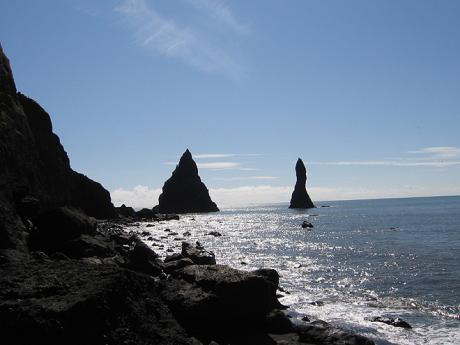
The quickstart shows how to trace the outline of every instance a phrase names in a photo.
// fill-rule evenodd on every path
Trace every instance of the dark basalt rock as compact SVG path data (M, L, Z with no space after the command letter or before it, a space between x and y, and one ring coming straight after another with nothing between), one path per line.
M25 197L35 198L38 202L34 209L43 211L57 206L70 205L81 209L91 216L107 218L113 216L114 212L109 193L99 184L82 175L75 172L71 169L69 159L56 134L54 134L50 117L40 105L31 99L17 92L8 60L0 47L0 231L0 248L14 248L25 251L27 246L24 222L33 215L23 203Z
M303 221L302 226L302 228L312 228L314 227L312 223L311 225L311 223L307 221Z
M196 265L212 265L216 264L215 256L213 252L205 250L202 246L198 243L194 246L187 242L182 242L182 247L181 254L184 258L188 258L192 260Z
M373 317L369 319L369 321L374 322L381 322L395 327L399 327L409 329L413 328L412 327L409 323L405 321L400 318L380 317Z
M343 330L332 326L326 322L320 320L305 324L297 325L297 332L299 335L298 341L302 343L325 345L374 345L374 342L366 337L349 332Z
M174 279L169 279L163 282L163 289L162 294L178 320L187 330L191 334L196 336L200 339L209 340L213 339L220 343L240 344L245 342L229 341L234 336L250 335L254 336L257 332L263 333L267 324L267 315L278 303L271 284L265 277L248 272L241 271L220 265L191 265L173 272Z
M208 190L202 181L198 174L198 169L188 148L180 159L179 163L173 172L171 178L166 181L162 189L162 193L159 197L159 203L158 208L160 213L187 213L210 212L220 211L210 197Z
M116 207L115 209L118 214L125 217L129 217L133 218L137 215L136 214L135 210L131 207L129 207L124 204L123 203L120 207Z
M157 285L151 277L108 264L94 264L80 261L69 260L41 263L27 264L20 267L4 266L0 278L0 330L5 343L18 345L41 344L57 345L66 344L72 345L89 344L99 345L108 344L128 344L197 345L202 344L187 335L186 331L177 323L168 307L159 296Z
M315 207L312 201L307 192L306 187L306 181L307 179L305 166L302 160L299 158L297 162L295 167L297 180L295 186L294 191L293 191L289 208L295 208L306 209Z

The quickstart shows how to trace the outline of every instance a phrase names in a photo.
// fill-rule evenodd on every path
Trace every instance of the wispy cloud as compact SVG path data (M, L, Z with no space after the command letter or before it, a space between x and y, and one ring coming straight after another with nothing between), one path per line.
M451 147L446 146L442 147L430 147L422 148L418 150L409 151L409 153L418 154L426 154L439 158L449 158L460 157L460 148L456 147Z
M347 161L311 162L311 164L322 165L354 166L383 166L406 167L428 167L443 168L447 167L460 166L460 148L454 147L428 147L415 150L409 151L410 154L419 154L419 157L401 157L393 159L383 160L369 160Z
M237 82L241 79L243 73L241 64L226 51L218 45L210 43L210 39L197 29L192 27L181 26L172 19L161 14L144 0L126 0L114 9L117 13L121 14L124 21L131 29L137 43L143 47L157 54L178 59L203 71L222 74Z
M309 164L324 165L328 165L351 166L384 166L407 167L447 167L460 165L460 161L409 161L389 160L375 161L369 160L371 161L346 161L324 162L312 162Z
M219 158L238 157L236 156L243 157L249 157L262 156L265 154L251 153L242 154L234 153L200 153L198 154L194 154L193 157L197 159L206 159Z
M221 181L234 181L253 180L274 180L279 178L275 176L247 176L245 177L241 176L239 177L218 177L214 178L214 180Z
M185 0L196 8L204 11L215 20L226 25L228 27L233 31L240 34L247 34L251 31L248 25L244 24L237 19L233 12L223 1L219 0Z
M203 169L221 170L228 169L234 169L239 167L241 163L233 162L212 162L208 163L197 163L198 168Z

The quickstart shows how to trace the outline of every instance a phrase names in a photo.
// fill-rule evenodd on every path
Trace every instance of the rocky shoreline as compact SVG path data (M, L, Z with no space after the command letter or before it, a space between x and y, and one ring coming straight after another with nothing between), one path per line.
M79 344L142 344L261 344L374 344L370 339L343 331L321 321L293 324L283 311L286 307L278 301L279 277L275 270L265 269L248 272L217 264L215 256L199 244L182 243L182 251L163 260L137 236L126 231L127 226L143 221L166 221L179 216L158 214L158 209L144 209L137 212L126 206L116 208L112 205L109 192L100 184L73 170L57 135L53 133L50 117L38 103L17 92L9 63L0 45L0 330L3 344ZM218 208L210 199L197 174L192 182L201 195L200 203L215 212ZM166 201L159 206L170 210L170 202L176 200L177 191L168 184L164 189ZM186 186L179 169L173 176ZM188 204L179 206L179 213L188 211ZM195 168L186 154L185 165ZM111 220L100 222L96 218Z

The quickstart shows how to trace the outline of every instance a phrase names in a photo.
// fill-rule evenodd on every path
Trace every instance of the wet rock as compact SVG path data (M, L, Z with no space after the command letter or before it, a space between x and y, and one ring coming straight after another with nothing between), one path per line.
M322 301L315 301L308 303L313 306L324 306L324 302Z
M173 172L171 178L166 181L162 189L162 193L159 197L159 209L160 213L183 213L206 212L214 212L219 210L216 205L210 198L208 190L198 175L198 169L188 148L180 159L179 163Z
M304 316L300 319L305 322L310 322L310 320L308 316Z
M306 209L315 207L312 201L307 192L306 187L306 181L307 179L305 166L302 160L299 158L297 162L295 167L297 180L295 186L294 191L293 191L289 208L295 208Z
M215 237L219 237L223 235L217 231L212 231L207 234Z
M328 345L374 345L374 342L366 337L349 332L343 330L332 326L325 322L315 322L317 321L307 324L297 325L297 332L299 335L298 340L302 343Z
M302 228L312 228L314 227L313 224L307 221L303 221L302 226Z
M399 318L381 317L373 317L368 319L369 321L374 322L379 322L387 324L395 327L399 327L409 329L413 328L412 327L409 323L398 317Z
M187 242L182 242L182 248L181 253L183 257L190 258L195 264L200 265L212 265L216 264L215 256L213 252L205 250L199 243L194 246Z

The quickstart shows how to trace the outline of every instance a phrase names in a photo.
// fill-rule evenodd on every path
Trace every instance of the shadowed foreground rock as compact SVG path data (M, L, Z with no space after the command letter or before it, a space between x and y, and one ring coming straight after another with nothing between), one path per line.
M289 208L293 208L304 209L313 208L315 207L312 201L307 192L306 187L306 181L307 179L305 166L302 160L299 158L297 162L295 167L297 180L295 186L291 199Z
M187 213L210 212L220 211L210 197L208 190L202 181L198 174L198 169L188 148L180 159L179 163L173 172L171 178L166 181L162 189L162 193L159 197L159 213Z

